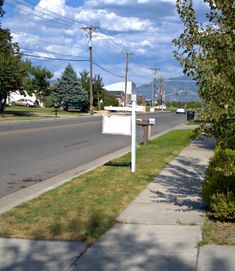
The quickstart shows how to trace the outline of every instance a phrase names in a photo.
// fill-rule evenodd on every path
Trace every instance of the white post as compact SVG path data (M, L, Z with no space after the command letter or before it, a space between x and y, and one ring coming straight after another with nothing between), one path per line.
M136 95L134 94L131 96L132 100L132 136L131 153L131 172L135 172L136 170Z

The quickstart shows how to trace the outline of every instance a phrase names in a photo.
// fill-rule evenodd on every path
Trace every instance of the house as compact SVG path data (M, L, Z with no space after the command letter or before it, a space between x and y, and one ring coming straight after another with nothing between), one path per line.
M108 91L108 93L110 96L114 96L119 102L119 105L123 105L124 101L125 93L125 82L118 82L108 85L104 86L104 89ZM127 84L127 103L129 103L131 99L131 94L134 94L135 92L136 84L130 81L128 81Z

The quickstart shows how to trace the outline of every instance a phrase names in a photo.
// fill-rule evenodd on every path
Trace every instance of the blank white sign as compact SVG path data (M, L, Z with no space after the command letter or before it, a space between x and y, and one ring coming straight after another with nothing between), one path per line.
M127 135L130 136L131 134L131 116L121 115L112 115L108 116L103 116L102 127L102 133L105 134Z

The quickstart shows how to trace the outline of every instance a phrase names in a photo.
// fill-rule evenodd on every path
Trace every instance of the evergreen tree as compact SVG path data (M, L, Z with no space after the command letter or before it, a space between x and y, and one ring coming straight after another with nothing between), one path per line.
M83 89L81 82L77 77L76 73L71 65L72 64L68 64L60 79L58 79L58 83L55 88L53 92L54 96L54 100L59 103L77 103L81 104L81 107L84 111L84 109L88 108L88 96L87 92Z

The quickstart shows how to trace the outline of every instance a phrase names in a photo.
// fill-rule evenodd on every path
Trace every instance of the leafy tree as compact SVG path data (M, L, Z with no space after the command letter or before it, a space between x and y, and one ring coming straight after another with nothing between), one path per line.
M204 0L208 5L211 11L207 14L208 24L200 25L197 21L197 15L194 9L192 0L177 0L177 10L185 27L184 32L180 35L178 39L174 39L173 42L176 46L178 50L174 52L176 58L181 64L184 69L184 73L192 76L197 81L199 89L199 94L205 102L207 107L203 115L206 123L211 123L202 127L207 134L216 138L219 145L223 147L235 149L235 57L235 41L234 37L235 21L235 10L233 0Z
M87 92L83 89L81 82L77 77L76 73L71 65L72 64L68 64L60 79L58 79L58 83L55 88L53 93L54 97L54 100L59 103L63 103L61 102L68 103L68 102L75 103L80 103L83 109L88 108L88 96Z
M52 78L53 74L48 70L39 66L34 67L33 65L32 67L30 62L28 76L25 81L24 86L25 90L30 94L30 93L34 93L39 100L44 101L45 97L50 95L51 89L50 90L50 85L48 81L48 79Z
M89 72L88 72L85 70L84 70L78 74L80 74L80 79L83 89L89 93L90 85L89 81L90 82Z
M25 63L21 59L19 52L19 48L17 44L12 42L12 38L9 30L0 28L0 42L1 46L0 47L0 113L4 112L5 107L8 94L12 91L20 90L23 84L23 79L26 74L26 67Z
M100 109L100 100L103 99L106 93L107 92L103 89L104 83L103 85L102 77L99 75L95 75L93 79L93 106L99 105L98 106ZM90 90L90 81L89 72L85 71L87 70L82 70L84 71L80 72L80 79L83 87L87 92L89 98Z
M4 0L0 0L0 17L2 17L4 15L5 11L3 9Z

